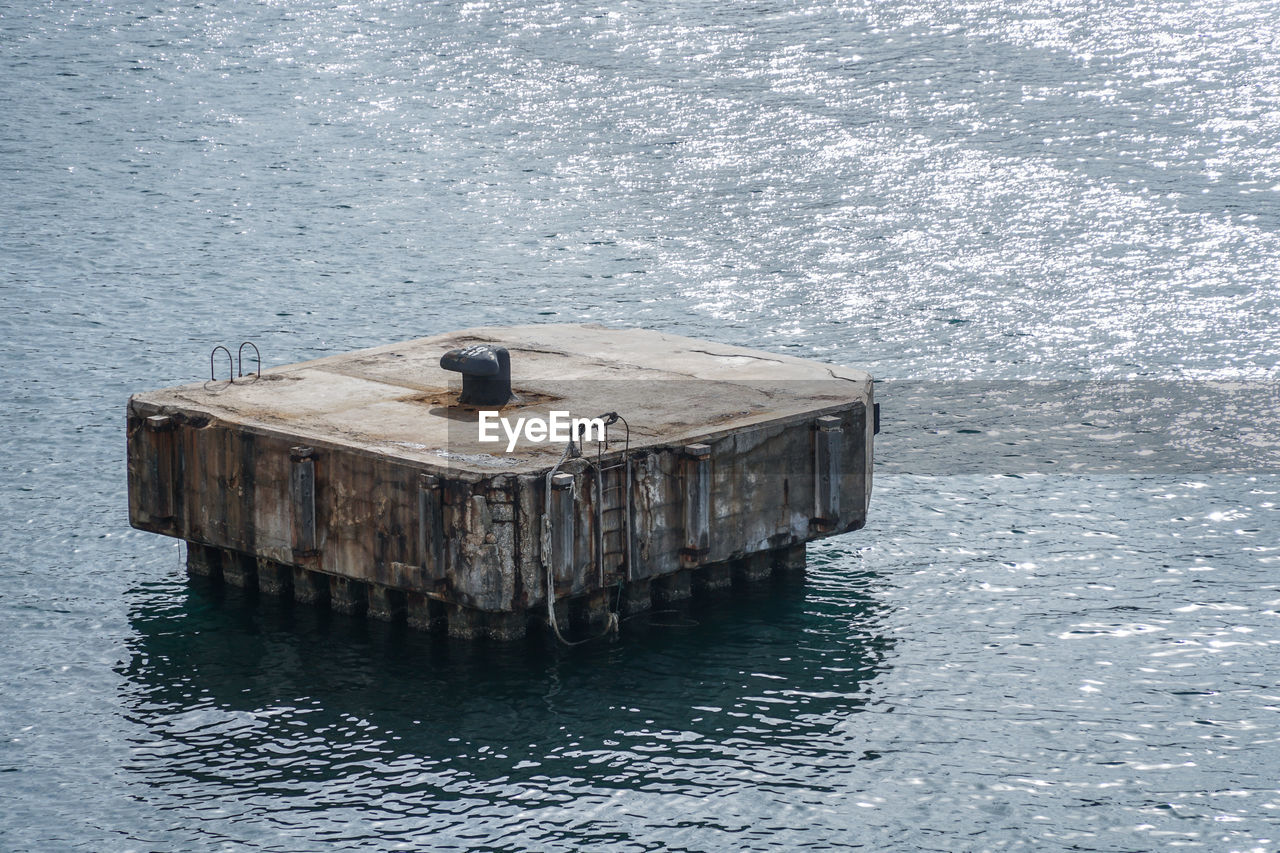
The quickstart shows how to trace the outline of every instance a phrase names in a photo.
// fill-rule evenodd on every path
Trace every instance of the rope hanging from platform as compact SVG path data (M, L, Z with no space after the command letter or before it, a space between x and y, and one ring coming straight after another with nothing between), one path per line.
M568 640L561 631L555 611L555 580L554 567L551 558L552 524L551 520L553 479L563 464L571 458L580 458L584 455L571 434L562 456L546 475L540 545L540 556L546 578L547 620L556 638L566 646L575 646L603 638L617 632L620 626L616 599L614 608L609 611L605 628L600 634L577 641ZM629 424L614 411L600 416L608 425L622 419L627 428L627 438L624 453L627 468L626 487L626 529L628 540L628 569L630 569L630 463L627 453L629 449ZM603 485L600 458L603 448L594 463L587 459L587 465L594 469L597 486L597 504L603 504ZM601 582L603 582L603 536L602 521L597 522L597 558L600 564ZM576 485L574 499L576 503ZM598 505L598 513L602 511Z

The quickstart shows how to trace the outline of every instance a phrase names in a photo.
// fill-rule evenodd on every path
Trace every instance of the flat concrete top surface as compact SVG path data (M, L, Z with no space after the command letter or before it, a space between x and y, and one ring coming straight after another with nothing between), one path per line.
M441 369L440 357L450 349L477 344L505 346L510 352L513 391L518 399L499 411L513 430L519 418L549 418L553 410L585 419L616 411L629 423L631 448L695 442L749 426L844 406L867 395L872 378L864 371L646 330L551 324L471 329L262 370L262 378L198 383L138 394L132 401L296 438L298 442L348 447L446 469L461 469L483 474L546 470L560 458L565 444L530 442L522 431L513 452L508 452L508 434L495 419L489 431L499 442L479 442L478 410L457 404L462 375ZM625 431L620 421L609 429L608 451L621 450ZM594 455L594 441L584 448Z

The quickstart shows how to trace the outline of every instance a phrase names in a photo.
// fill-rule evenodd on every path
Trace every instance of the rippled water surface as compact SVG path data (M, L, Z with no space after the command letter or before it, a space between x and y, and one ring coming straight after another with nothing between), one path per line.
M1280 395L1280 7L1266 2L1056 2L458 3L362 2L0 3L0 850L947 850L1268 851L1280 848L1280 625ZM870 369L885 410L871 520L865 530L811 547L808 573L625 624L621 638L564 651L539 638L513 648L468 647L187 582L176 543L128 528L124 483L124 404L131 392L200 378L211 345L254 339L271 365L474 325L546 321L637 325Z

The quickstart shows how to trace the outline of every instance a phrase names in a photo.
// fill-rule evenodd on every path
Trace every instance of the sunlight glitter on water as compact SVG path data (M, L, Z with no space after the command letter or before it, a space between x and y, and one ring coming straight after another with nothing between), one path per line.
M16 849L565 849L873 847L1248 850L1274 847L1273 686L1262 677L1274 661L1280 287L1280 58L1275 4L1108 2L585 5L563 2L392 3L26 6L0 11L6 125L0 131L0 334L9 343L0 447L6 537L0 583L0 641L9 652L0 712L15 732L2 751L0 846ZM211 341L257 339L271 365L472 325L548 320L638 325L870 368L885 414L869 528L812 549L808 578L630 625L620 643L567 653L536 646L511 653L456 648L187 585L172 544L124 528L120 411L130 392L198 377Z

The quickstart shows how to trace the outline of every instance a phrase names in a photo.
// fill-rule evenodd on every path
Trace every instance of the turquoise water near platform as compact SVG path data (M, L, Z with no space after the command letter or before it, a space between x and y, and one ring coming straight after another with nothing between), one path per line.
M995 2L501 3L318 2L64 3L0 2L0 823L4 850L1086 850L1273 850L1280 846L1277 671L1280 459L1280 12L1272 3L1126 0ZM540 637L512 648L462 645L188 582L179 544L128 527L123 414L129 393L203 378L212 346L255 340L269 366L476 325L586 321L637 326L864 368L876 375L884 422L868 527L810 547L809 572L625 624L619 639L564 650Z

